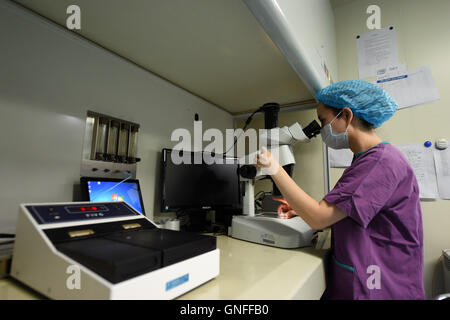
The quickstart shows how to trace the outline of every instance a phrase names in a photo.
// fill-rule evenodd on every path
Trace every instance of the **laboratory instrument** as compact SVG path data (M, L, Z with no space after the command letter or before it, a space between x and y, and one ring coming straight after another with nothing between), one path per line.
M48 297L54 299L173 299L195 288L219 275L219 251L216 246L216 237L184 232L160 229L149 219L124 202L71 202L63 203L20 204L11 272L12 277Z
M276 212L263 212L256 214L254 201L255 197L254 190L255 180L264 179L268 175L248 162L253 164L257 151L240 159L240 163L247 163L247 165L242 165L239 170L241 178L245 183L245 192L243 200L243 215L236 215L232 217L231 227L228 233L230 237L281 248L297 248L311 245L315 233L303 219L298 216L288 219L280 219ZM315 120L303 129L299 123L295 123L288 127L278 128L278 113L280 109L279 105L275 103L269 103L260 108L265 117L265 129L260 136L260 141L267 141L267 148L289 175L292 176L295 161L293 147L297 142L307 143L320 132L320 126ZM273 196L281 196L280 192L273 182Z

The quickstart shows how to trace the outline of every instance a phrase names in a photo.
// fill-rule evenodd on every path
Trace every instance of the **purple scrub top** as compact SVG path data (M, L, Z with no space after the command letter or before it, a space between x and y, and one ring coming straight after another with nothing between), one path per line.
M323 198L326 201L334 204L349 216L332 225L331 246L331 256L329 260L327 272L327 287L322 299L425 299L423 280L423 239L422 218L418 185L413 170L402 153L389 143L381 143L358 155L351 166L347 168L333 190Z

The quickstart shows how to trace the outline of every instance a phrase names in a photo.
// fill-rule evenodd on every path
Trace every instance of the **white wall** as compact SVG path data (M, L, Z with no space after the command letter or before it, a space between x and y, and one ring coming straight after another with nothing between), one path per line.
M160 152L162 148L175 146L170 140L171 132L176 128L186 128L192 132L194 115L198 112L204 128L217 128L221 130L234 127L231 115L105 50L5 0L0 0L0 200L0 232L14 231L19 202L40 202L72 201L74 184L79 180L82 149L87 109L138 123L141 127L138 146L138 155L143 160L138 164L137 177L141 183L145 209L150 217L159 209L158 195Z
M394 144L419 143L427 140L434 141L442 136L450 140L450 127L448 123L450 118L450 79L448 75L450 71L450 64L448 60L450 49L450 0L356 0L335 8L336 31L339 80L358 79L356 44L356 35L368 32L366 21L369 16L366 12L367 6L375 4L381 7L381 27L392 25L396 26L400 62L405 61L409 70L426 65L430 66L441 98L439 102L431 104L400 110L377 131L380 137ZM450 248L450 201L439 200L430 202L422 201L424 236L425 266L425 286L428 297L432 297L439 293L442 288L442 267L437 262L443 248ZM341 169L331 169L331 185L333 186L342 173ZM436 269L434 291L432 290L433 274Z

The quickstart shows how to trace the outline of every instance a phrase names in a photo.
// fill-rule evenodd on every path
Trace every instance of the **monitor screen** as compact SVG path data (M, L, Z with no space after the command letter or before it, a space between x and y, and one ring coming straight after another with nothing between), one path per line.
M163 149L162 162L162 198L161 211L163 212L181 209L200 209L204 210L213 209L238 209L242 207L241 202L238 169L239 167L237 158L230 158L222 164L207 164L203 161L199 164L195 164L193 160L190 164L176 164L172 161L171 154L172 150L168 149ZM192 152L189 152L191 159L194 157Z
M142 214L145 214L140 188L138 180L133 180L129 179L125 181L121 179L93 178L82 177L81 180L85 200L95 202L123 201L127 203Z

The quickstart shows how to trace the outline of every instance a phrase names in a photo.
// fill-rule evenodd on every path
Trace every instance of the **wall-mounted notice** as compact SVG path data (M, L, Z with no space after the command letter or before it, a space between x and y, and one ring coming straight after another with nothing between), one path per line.
M439 193L441 199L450 199L450 148L445 150L434 150L434 155L436 170Z
M399 64L398 54L398 50L395 27L391 26L386 28L372 31L362 35L358 35L356 41L358 58L359 78L363 79L376 76L378 70L391 66Z
M377 80L381 82L383 82L379 80L385 80L389 78L399 77L400 76L404 76L407 72L406 63L404 62L397 65L389 66L384 67L378 70L377 69L376 77L377 75Z
M413 144L395 145L404 155L413 169L418 182L421 199L446 199L450 200L450 149L440 150L433 148L427 148L421 143L415 143ZM350 166L353 158L353 152L349 149L345 149L337 150L328 148L328 154L331 168L345 168Z
M377 79L376 84L388 92L398 104L400 109L429 103L439 100L440 97L433 78L430 67L426 66L401 74L395 74L388 77L384 76Z
M426 148L423 144L417 143L418 144L396 145L396 146L405 156L413 169L418 182L420 194L420 198L425 199L435 199L439 198L439 194L437 184L433 148Z

